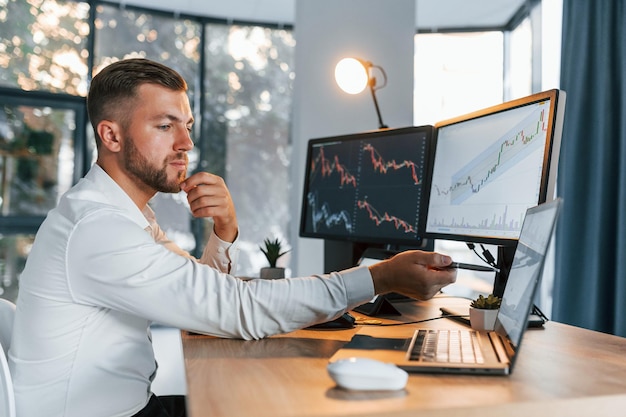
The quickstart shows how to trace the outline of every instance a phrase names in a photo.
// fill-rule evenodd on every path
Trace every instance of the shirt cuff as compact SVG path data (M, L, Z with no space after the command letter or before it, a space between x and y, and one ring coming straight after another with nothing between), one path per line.
M231 274L235 274L236 265L239 253L239 233L234 242L230 243L222 240L212 231L212 232L207 243L202 257L203 263L207 263L213 266L223 272Z
M346 290L348 309L352 309L372 299L375 295L373 282L368 266L359 266L339 272L343 279Z

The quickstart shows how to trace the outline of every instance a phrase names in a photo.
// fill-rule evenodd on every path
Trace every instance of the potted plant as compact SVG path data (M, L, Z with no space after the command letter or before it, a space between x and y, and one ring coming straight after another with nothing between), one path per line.
M282 251L282 245L279 239L277 238L273 240L269 239L264 239L264 246L259 247L264 254L270 266L261 268L260 273L260 278L269 279L284 278L284 273L285 269L277 266L277 260L289 251L289 250Z
M481 294L471 302L469 311L471 327L476 330L490 331L494 329L497 314L501 304L501 298L492 294L490 294L486 297Z

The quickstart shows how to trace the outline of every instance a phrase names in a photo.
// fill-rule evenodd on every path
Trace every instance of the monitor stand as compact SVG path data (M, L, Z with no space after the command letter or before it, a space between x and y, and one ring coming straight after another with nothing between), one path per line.
M493 288L493 294L499 297L502 297L508 278L517 245L512 246L498 246L497 261L497 267L500 271L496 273Z
M376 245L344 241L339 241L324 239L324 273L329 273L351 268L356 265L366 249L372 247L378 247L382 249L383 245Z
M362 258L370 256L374 259L384 259L404 250L418 249L428 251L434 250L434 240L428 239L422 239L421 246L411 247L405 247L401 246L393 247L389 245L328 240L324 240L324 273L343 270L356 266ZM400 301L411 300L407 297L394 293L385 295L381 295L366 303L354 309L354 311L373 317L396 316L401 314L393 305L390 301Z
M398 316L402 314L398 311L388 299L386 296L380 295L369 302L355 308L354 307L354 311L363 314L373 317L388 316Z
M340 241L324 239L324 273L339 271L353 267L357 265L359 261L366 253L371 251L383 253L390 255L406 250L412 250L414 249L426 251L434 251L434 239L423 239L414 247L394 245L387 245L379 243Z

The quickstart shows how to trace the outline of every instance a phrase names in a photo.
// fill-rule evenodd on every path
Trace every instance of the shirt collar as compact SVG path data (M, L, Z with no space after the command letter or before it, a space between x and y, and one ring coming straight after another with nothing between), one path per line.
M149 228L152 222L156 222L154 213L150 207L146 205L142 212L126 192L98 165L94 164L87 174L85 175L85 179L94 183L107 198L109 202L117 206L125 211L131 220L135 222L144 229Z

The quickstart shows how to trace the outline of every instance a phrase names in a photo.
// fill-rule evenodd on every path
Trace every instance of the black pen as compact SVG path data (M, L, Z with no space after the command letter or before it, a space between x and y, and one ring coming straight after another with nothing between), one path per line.
M447 266L447 268L451 268L471 270L477 271L488 272L500 272L499 268L483 265L479 265L464 263L456 262L452 262L451 264Z

